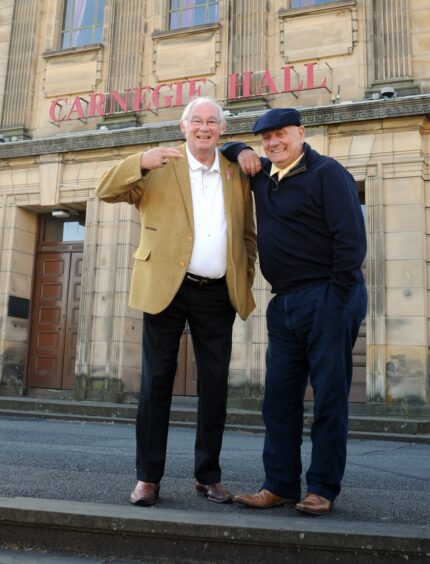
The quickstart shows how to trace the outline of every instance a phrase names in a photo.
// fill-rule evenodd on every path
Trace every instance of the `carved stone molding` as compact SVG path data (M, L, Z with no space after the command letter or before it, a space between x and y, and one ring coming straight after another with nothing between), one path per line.
M278 13L280 20L280 50L285 62L319 59L337 55L350 55L353 51L354 46L358 45L358 19L356 1L346 0L297 9L282 10Z
M178 79L186 77L214 74L221 61L220 47L221 43L219 24L207 24L179 30L164 32L156 32L152 33L153 45L153 71L157 81L164 81ZM190 57L190 50L194 54Z
M183 137L179 129L179 122L170 121L165 123L149 124L125 130L97 131L75 134L7 143L0 145L0 160L5 159L50 153L62 153L122 146L152 144L175 141L181 141ZM415 116L430 116L430 95L420 95L403 98L396 98L388 100L369 100L341 105L321 106L301 109L303 125L314 127L345 123ZM252 127L258 117L263 114L265 110L241 114L227 118L227 134L232 135L252 132Z

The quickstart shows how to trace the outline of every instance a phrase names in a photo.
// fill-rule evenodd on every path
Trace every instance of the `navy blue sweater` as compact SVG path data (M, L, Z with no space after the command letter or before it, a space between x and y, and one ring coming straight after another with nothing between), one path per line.
M329 281L336 295L344 302L355 285L364 283L361 269L366 253L366 238L364 221L355 182L351 174L339 163L333 159L319 154L305 142L303 158L278 184L277 177L270 177L271 162L266 158L262 158L263 170L250 180L255 199L257 223L257 240L261 270L267 281L271 284L273 293L285 293ZM229 161L236 161L241 150L249 147L242 143L231 142L223 145L221 151Z

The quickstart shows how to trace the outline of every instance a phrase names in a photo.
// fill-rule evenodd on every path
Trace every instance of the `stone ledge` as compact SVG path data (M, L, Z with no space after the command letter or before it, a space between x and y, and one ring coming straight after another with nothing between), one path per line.
M17 546L72 552L84 552L101 556L135 558L175 558L175 562L187 558L197 561L247 563L251 561L263 563L282 561L308 564L314 561L323 564L335 561L346 564L352 561L356 564L395 564L399 562L423 562L430 552L430 526L425 526L336 521L300 518L262 517L246 513L240 516L192 511L135 508L126 506L15 497L0 497L0 544L13 541Z
M53 137L12 142L0 144L0 160L53 153L61 153L100 149L125 146L150 144L183 140L183 136L179 129L179 121L174 121L154 123L126 129L106 131L99 130L87 132L60 135ZM300 108L303 124L309 127L319 127L337 124L416 116L430 116L430 95L418 95L399 98L361 101L335 105L306 108ZM266 110L260 110L227 117L227 136L252 132L252 127L255 121Z

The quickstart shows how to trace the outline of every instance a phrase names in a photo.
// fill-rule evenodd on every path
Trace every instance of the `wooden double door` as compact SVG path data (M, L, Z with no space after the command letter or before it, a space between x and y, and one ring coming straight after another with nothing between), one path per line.
M27 378L27 386L33 388L47 388L68 390L75 388L75 368L82 271L83 249L69 251L41 252L37 255L35 277L31 315L29 355Z

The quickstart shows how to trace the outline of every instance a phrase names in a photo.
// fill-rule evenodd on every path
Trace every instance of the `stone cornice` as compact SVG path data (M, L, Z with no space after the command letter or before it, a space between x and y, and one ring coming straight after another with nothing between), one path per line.
M183 137L179 129L178 120L160 123L150 124L125 129L105 131L101 130L60 135L53 137L11 142L0 144L0 160L53 153L60 153L93 150L114 147L157 143L182 140ZM308 127L317 127L337 124L425 115L430 115L430 95L418 95L399 98L361 101L327 106L300 108L303 124ZM228 125L226 135L232 135L251 132L255 120L266 110L260 110L227 117Z

